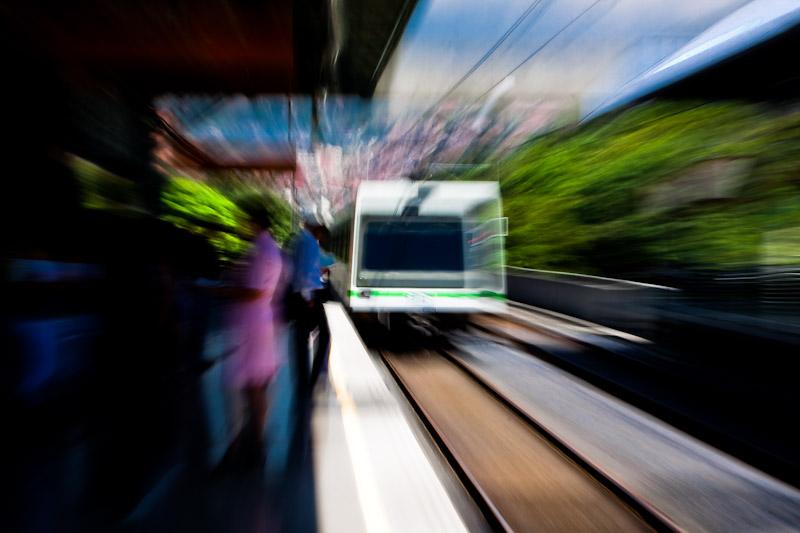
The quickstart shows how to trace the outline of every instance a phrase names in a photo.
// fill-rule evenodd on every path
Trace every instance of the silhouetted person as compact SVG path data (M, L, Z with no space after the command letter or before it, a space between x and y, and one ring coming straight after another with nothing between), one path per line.
M227 383L245 404L247 417L229 452L234 453L245 441L254 447L250 450L257 460L263 459L264 446L263 442L268 403L267 388L277 373L281 359L279 351L276 300L275 295L280 294L279 287L283 262L280 249L270 233L271 221L266 209L255 209L250 214L255 234L242 277L234 289L236 300L231 318L231 326L237 346L225 364L225 374ZM233 413L234 421L238 422L243 413Z
M323 306L325 299L325 292L321 277L321 254L318 240L323 233L323 226L312 216L307 216L300 232L295 239L293 248L294 252L294 270L291 287L290 302L291 314L294 321L294 341L297 391L301 400L307 399L318 375L320 367L327 354L329 343L329 332ZM318 333L312 372L309 372L309 343L311 335L316 329Z

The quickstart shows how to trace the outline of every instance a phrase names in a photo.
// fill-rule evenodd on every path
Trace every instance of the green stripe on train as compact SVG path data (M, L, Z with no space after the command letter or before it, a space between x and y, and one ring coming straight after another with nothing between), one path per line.
M435 297L462 298L492 298L504 301L508 299L505 295L491 291L482 291L478 292L424 292L424 296ZM406 297L411 295L412 293L401 291L392 291L370 290L370 296L391 297ZM360 291L352 290L348 291L349 296L354 297L361 298Z

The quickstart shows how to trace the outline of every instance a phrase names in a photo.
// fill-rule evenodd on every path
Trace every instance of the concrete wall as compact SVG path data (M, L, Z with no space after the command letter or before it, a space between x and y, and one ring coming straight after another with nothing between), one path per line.
M567 273L563 273L508 267L507 272L507 294L511 300L554 311L615 328L628 332L642 334L654 327L658 314L656 302L672 292L672 289L626 281Z

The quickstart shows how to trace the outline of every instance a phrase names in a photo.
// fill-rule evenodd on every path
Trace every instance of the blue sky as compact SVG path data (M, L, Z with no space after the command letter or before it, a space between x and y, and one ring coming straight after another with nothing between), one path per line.
M591 8L515 73L507 90L514 97L532 99L561 99L585 107L606 98L638 74L674 52L719 20L746 4L748 0L601 0L595 4L595 0L543 0L489 60L456 90L457 97L469 99L481 94L503 78L531 52L545 43L585 9ZM407 29L380 82L378 92L400 105L416 100L433 101L450 88L486 51L531 4L531 0L422 0L412 16Z

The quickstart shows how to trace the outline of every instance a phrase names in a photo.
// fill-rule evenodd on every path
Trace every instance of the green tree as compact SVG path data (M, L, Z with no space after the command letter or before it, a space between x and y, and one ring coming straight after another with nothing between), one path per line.
M616 273L647 270L664 266L709 269L749 266L762 262L764 232L800 226L800 114L734 102L703 104L659 102L643 105L577 127L567 128L536 138L488 169L479 168L467 174L468 179L493 179L499 175L510 232L507 243L509 264L534 268L561 269L592 273ZM708 161L749 161L749 171L731 193L719 198L705 198L695 191L705 185L685 178ZM648 208L657 192L690 198L659 209Z

